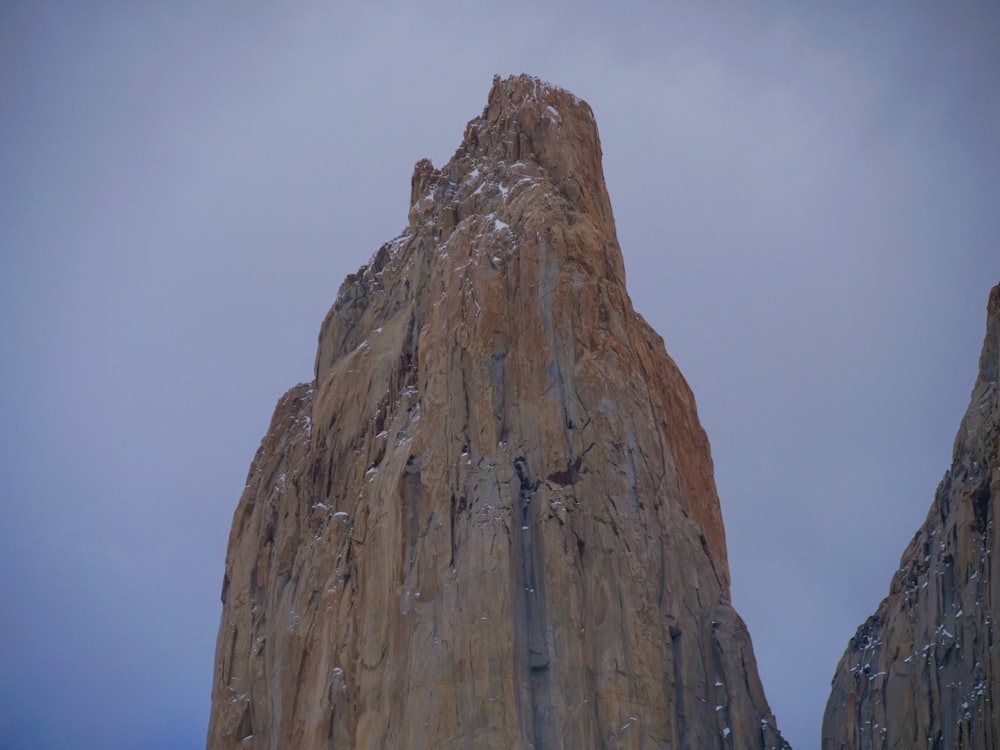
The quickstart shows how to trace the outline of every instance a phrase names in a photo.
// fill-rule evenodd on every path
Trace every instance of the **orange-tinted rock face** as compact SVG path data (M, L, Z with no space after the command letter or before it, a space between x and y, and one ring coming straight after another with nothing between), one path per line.
M602 173L599 138L589 105L560 89L523 75L495 82L483 115L468 124L462 146L440 171L424 160L414 170L408 228L344 283L320 331L315 382L292 389L280 402L235 515L227 560L208 746L212 748L784 748L760 686L747 630L730 605L725 540L707 440L699 424L692 394L655 333L632 308Z
M1000 368L1000 288L993 288L988 307L987 332L972 398L956 438L952 467L941 481L926 520L904 552L888 596L858 630L837 668L823 722L823 750L866 748L962 748L973 750L1000 748L1000 646L996 622L1000 622L1000 545L995 527L1000 509L1000 394L997 381Z

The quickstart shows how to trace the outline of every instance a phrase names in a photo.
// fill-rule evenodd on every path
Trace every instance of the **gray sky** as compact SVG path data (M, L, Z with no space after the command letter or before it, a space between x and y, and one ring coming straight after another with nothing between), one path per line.
M0 750L204 747L225 548L233 509L277 397L311 375L316 333L341 281L405 226L411 167L424 155L440 166L457 147L466 122L481 111L494 73L532 72L589 100L599 122L608 181L635 306L660 333L694 389L713 451L729 546L735 605L748 623L769 700L786 735L797 748L815 748L830 678L849 637L885 594L899 556L929 507L974 382L988 290L1000 277L1000 18L989 2L792 3L551 3L400 3L349 11L336 2L12 2L0 3L0 507Z

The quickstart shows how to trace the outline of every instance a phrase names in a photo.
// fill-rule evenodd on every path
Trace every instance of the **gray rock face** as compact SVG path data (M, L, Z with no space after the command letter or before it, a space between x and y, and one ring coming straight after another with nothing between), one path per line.
M762 691L747 630L731 606L724 534L709 449L690 390L658 337L632 308L601 168L600 142L589 105L560 89L525 76L495 81L484 114L469 123L461 147L443 169L421 161L414 171L408 228L344 283L321 329L314 382L294 388L280 400L236 511L228 549L208 743L210 748L497 748L759 749L784 747Z
M853 748L967 748L977 750L1000 748L1000 635L1000 550L996 529L1000 497L1000 463L997 456L1000 437L1000 394L997 383L1000 366L1000 285L990 295L986 336L975 386L955 442L952 466L939 486L926 520L903 554L888 597L855 634L837 668L823 722L822 747L826 750Z

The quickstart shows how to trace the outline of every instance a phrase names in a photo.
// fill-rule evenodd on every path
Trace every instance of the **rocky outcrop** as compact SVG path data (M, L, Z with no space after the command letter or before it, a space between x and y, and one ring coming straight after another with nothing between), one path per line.
M906 549L887 598L855 634L837 668L824 718L822 746L825 750L864 748L964 748L979 750L1000 748L1000 646L995 623L1000 621L1000 546L995 526L1000 508L1000 462L997 455L1000 436L1000 394L997 383L1000 366L1000 285L990 294L986 337L980 361L978 378L954 445L953 463L937 490L926 520Z
M422 160L415 167L408 227L343 284L320 332L314 382L294 387L280 401L234 517L227 558L208 744L209 748L673 748L784 748L760 685L747 629L731 606L724 533L707 439L698 421L693 396L661 340L631 307L603 173L597 129L589 106L567 92L527 76L495 81L483 114L469 123L459 150L441 170Z

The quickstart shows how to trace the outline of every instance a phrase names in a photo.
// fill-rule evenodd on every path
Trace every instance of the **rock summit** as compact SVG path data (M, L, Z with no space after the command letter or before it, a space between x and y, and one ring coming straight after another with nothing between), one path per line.
M524 75L494 81L485 110L467 125L461 145L446 166L419 161L414 169L407 228L343 283L320 331L314 378L281 397L235 513L226 561L208 748L412 749L785 748L762 690L747 629L730 604L725 538L707 437L699 423L692 393L659 337L632 307L602 170L599 134L589 105L558 87Z

